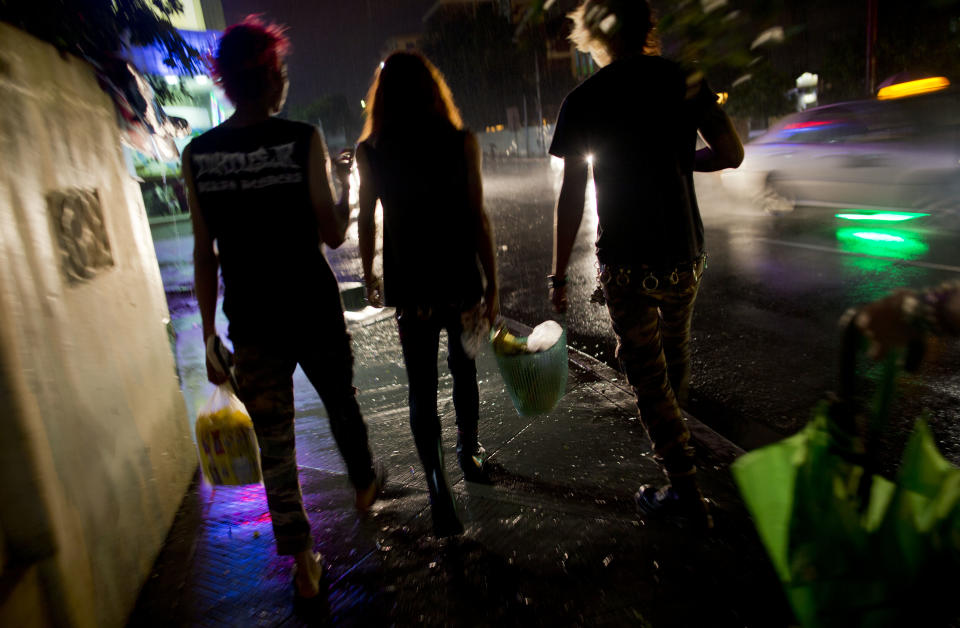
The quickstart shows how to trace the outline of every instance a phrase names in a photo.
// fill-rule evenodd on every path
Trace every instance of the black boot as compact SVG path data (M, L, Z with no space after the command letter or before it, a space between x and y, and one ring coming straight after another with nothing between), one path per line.
M458 517L453 497L449 490L443 462L442 443L440 439L425 443L417 443L418 450L424 470L429 491L434 535L439 538L458 535L464 533L464 528Z
M486 462L487 458L486 450L479 441L475 430L469 436L458 430L458 434L456 451L459 464L463 472L465 481L489 484L490 479Z

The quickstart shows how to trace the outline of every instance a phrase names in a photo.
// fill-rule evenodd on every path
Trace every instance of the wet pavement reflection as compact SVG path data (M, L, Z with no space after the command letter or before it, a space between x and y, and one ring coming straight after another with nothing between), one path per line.
M799 207L778 216L729 193L717 174L695 176L706 233L708 264L693 321L693 350L692 413L748 450L798 430L808 419L814 403L835 386L839 318L848 309L904 286L921 287L960 277L960 253L955 244L960 233L960 218L951 212L923 212L909 220L889 220L892 214L851 205L847 208ZM505 314L527 322L554 316L547 303L545 275L550 272L553 212L561 169L554 163L489 164L485 180L486 199L496 227L503 276L502 303ZM565 318L571 345L615 367L615 341L604 309L588 302L595 287L595 209L588 204L569 268L570 309ZM900 438L924 408L930 408L940 447L952 461L960 461L960 399L954 393L959 354L955 348L938 352L939 359L926 365L899 409L902 421L891 440ZM852 220L838 215L887 213L887 220Z
M441 377L439 393L448 473L466 530L464 537L443 541L433 539L425 484L409 431L405 383L394 321L388 317L351 326L357 358L356 381L373 448L391 472L385 495L365 517L353 509L353 495L327 425L324 411L301 373L296 373L298 458L304 497L319 551L324 555L326 591L315 604L293 603L289 572L291 561L274 555L273 536L261 487L213 488L198 483L188 493L129 625L431 625L568 625L625 624L741 626L785 624L786 611L780 589L724 468L730 455L705 445L700 458L704 487L718 503L718 530L707 536L674 523L647 521L638 516L631 498L639 482L660 480L640 424L632 415L632 399L614 373L572 364L567 394L551 414L524 418L516 413L489 352L482 352L478 364L481 404L481 436L493 463L492 484L464 483L453 454L455 432L450 377Z
M489 354L480 362L481 437L497 466L492 487L463 482L453 460L454 425L449 380L441 361L440 405L450 473L467 532L463 539L440 543L431 537L427 498L408 426L405 377L395 326L388 313L358 315L353 323L357 381L374 448L392 472L387 494L368 517L359 517L321 405L300 371L295 376L301 480L319 550L324 553L328 594L309 607L292 604L288 559L276 557L262 488L213 489L198 483L187 496L130 625L403 625L632 624L666 626L786 625L789 621L780 590L725 470L731 455L722 448L701 447L706 490L719 503L718 532L705 539L678 527L642 521L635 513L631 497L639 482L659 479L627 390L612 370L572 368L568 394L553 414L532 421L516 415ZM710 256L694 322L693 414L747 449L796 430L835 379L836 320L845 309L903 285L923 286L957 276L956 226L940 215L890 225L839 219L836 210L803 208L775 217L726 197L715 176L697 178ZM548 161L487 164L484 190L498 239L504 314L530 325L554 316L546 300L545 276L550 270L553 212L561 172ZM211 391L204 379L199 321L190 292L189 231L158 239L157 246L177 335L177 355L187 406L193 413ZM595 200L590 196L570 269L571 312L565 318L572 346L612 366L613 339L604 309L588 302L595 285ZM945 345L921 375L908 383L897 410L905 427L926 406L939 444L948 459L960 460L956 347ZM329 257L341 282L359 280L355 235ZM897 432L890 436L887 460L897 460Z

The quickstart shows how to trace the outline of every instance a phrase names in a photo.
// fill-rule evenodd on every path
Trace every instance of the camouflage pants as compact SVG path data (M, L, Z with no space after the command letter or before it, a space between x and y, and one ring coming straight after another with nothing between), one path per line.
M672 477L691 476L695 471L692 448L689 444L690 434L680 410L680 404L685 403L690 374L690 327L694 305L703 268L701 262L686 270L658 273L640 269L601 268L601 281L608 309L618 341L616 355L627 378L636 395L640 417L651 440L656 457Z
M345 461L351 482L357 488L365 488L373 481L374 475L366 428L356 399L352 381L353 358L350 346L350 337L345 331L303 342L297 347L288 346L239 344L235 346L235 364L240 396L252 418L260 449L262 471L278 554L291 555L314 547L309 522L304 508L297 467L294 424L293 374L298 362L318 393L327 412L334 438Z

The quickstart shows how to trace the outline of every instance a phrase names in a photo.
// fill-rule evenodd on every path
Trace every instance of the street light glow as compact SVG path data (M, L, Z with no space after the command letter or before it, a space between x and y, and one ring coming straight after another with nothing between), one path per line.
M588 154L585 159L587 164L592 166L594 162L594 155L592 154Z
M878 100L886 100L902 98L927 93L939 91L945 89L950 86L950 81L944 77L932 77L891 85L880 89L877 95Z

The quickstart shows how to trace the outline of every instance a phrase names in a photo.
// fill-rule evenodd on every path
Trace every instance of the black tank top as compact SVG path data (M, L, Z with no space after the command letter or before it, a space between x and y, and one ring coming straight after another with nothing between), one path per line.
M307 166L310 142L314 129L311 125L274 118L245 127L219 126L194 139L191 144L191 167L204 220L218 248L224 286L223 310L230 323L229 335L234 342L273 341L290 337L302 331L302 324L322 329L324 324L344 325L337 282L321 250L317 225L309 194Z
M479 302L482 292L482 279L476 247L477 237L477 222L468 205L467 168L464 146L466 133L444 123L431 131L419 125L417 135L364 142L374 180L373 184L382 206L384 227L383 262L384 297L387 305L397 307L424 306L452 306L466 309Z

